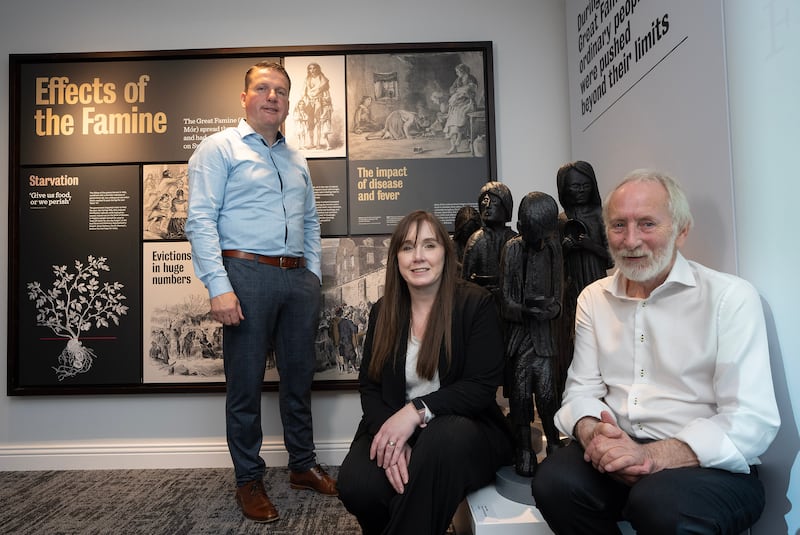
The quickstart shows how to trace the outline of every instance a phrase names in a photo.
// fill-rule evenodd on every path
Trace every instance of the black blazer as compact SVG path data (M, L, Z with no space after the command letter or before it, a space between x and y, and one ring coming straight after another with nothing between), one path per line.
M501 326L493 297L487 290L470 282L459 280L455 291L452 330L452 359L448 369L443 346L440 356L439 367L440 390L420 397L436 416L451 414L465 416L483 423L490 440L500 452L509 448L510 432L502 412L496 402L496 392L503 379L504 359L504 344ZM381 382L372 381L368 376L373 340L375 336L375 323L383 302L382 298L375 303L370 314L359 378L359 386L363 415L356 434L356 439L364 434L375 435L383 423L406 403L405 396L406 389L405 366L408 335L408 324L403 328L398 353L384 365Z

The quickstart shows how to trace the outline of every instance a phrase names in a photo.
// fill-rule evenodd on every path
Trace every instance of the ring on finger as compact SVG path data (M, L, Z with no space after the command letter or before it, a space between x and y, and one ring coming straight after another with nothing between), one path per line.
M395 441L389 441L388 444L389 447L395 447L396 443Z

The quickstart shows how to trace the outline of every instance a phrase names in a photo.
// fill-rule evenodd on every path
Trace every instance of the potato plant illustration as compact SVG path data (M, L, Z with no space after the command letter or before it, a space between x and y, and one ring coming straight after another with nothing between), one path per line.
M59 381L90 370L96 355L92 349L83 345L80 339L80 335L94 329L108 328L111 323L119 325L120 317L127 314L128 307L122 303L127 299L121 292L124 285L119 282L100 282L101 272L110 272L106 258L89 255L86 264L79 260L74 261L74 272L69 271L66 265L53 265L54 282L49 290L45 290L37 280L27 283L28 296L30 300L35 301L37 325L49 328L57 336L67 338L67 344L58 357L58 366L53 367Z

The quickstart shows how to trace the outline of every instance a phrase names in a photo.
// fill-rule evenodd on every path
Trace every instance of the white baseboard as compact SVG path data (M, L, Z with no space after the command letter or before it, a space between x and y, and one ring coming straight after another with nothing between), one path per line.
M232 466L226 442L222 439L185 442L142 442L122 443L117 441L110 443L65 443L61 444L43 443L0 445L0 471L63 470L120 469L216 468L227 468ZM349 449L350 441L344 442L316 442L317 459L322 465L339 466ZM260 453L268 466L286 466L289 457L282 442L265 442Z

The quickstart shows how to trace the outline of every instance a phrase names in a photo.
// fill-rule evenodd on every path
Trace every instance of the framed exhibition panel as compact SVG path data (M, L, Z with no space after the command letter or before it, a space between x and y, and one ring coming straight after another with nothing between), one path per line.
M334 343L337 326L345 321L363 335L371 304L382 295L388 236L401 217L415 209L431 210L451 229L458 208L475 204L482 184L496 178L491 42L472 42L70 54L10 55L9 236L9 295L8 394L17 395L224 391L220 325L210 318L207 290L194 274L191 249L184 232L188 191L187 160L203 138L239 123L244 73L261 59L282 62L292 80L289 115L282 130L288 142L308 158L323 235L323 310L317 339L316 389L355 389L361 349L345 362ZM263 389L276 391L279 379L270 354Z

